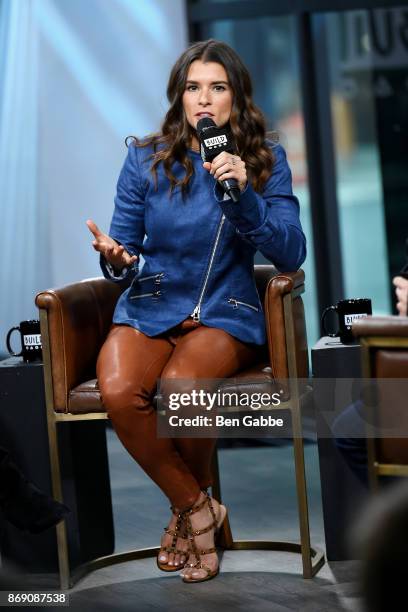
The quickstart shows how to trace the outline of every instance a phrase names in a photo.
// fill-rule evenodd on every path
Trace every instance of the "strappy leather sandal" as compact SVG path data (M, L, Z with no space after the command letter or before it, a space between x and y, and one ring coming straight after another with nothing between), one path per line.
M189 549L183 550L176 548L178 538L186 540L185 533L185 527L183 521L183 514L177 512L172 505L169 509L177 516L177 520L174 531L168 527L164 528L165 533L172 536L172 541L170 545L160 547L156 559L157 565L160 570L167 572L171 572L178 571L184 568L188 558L189 553ZM185 561L177 565L170 565L168 562L164 563L159 560L159 557L162 552L177 554L185 556Z
M227 519L227 511L226 507L220 504L219 508L220 516L218 522L210 497L207 492L204 492L206 497L202 502L183 513L187 533L189 541L189 553L195 557L195 563L185 563L184 567L189 567L195 569L201 569L206 571L207 575L200 578L190 578L183 576L183 581L187 583L200 582L206 581L211 579L218 575L219 571L219 564L215 571L210 568L201 561L201 555L217 552L216 546L206 549L199 549L195 541L195 537L206 533L214 528L214 538L226 519ZM191 515L197 512L203 508L207 503L213 520L207 527L198 530L192 527L191 519Z

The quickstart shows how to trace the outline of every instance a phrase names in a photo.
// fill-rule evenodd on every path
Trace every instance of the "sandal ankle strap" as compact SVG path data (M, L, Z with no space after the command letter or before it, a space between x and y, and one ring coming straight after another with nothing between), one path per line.
M204 507L207 502L208 496L206 496L203 501L196 505L184 511L183 514L184 516L188 516L195 513L199 511Z
M171 512L179 518L181 517L183 513L178 509L171 505L170 508Z
M209 531L214 528L215 530L217 527L217 521L215 512L213 507L211 498L207 492L203 491L205 498L198 504L186 510L182 514L184 519L188 534L190 539L194 536L198 536L208 532ZM213 520L209 525L204 528L200 529L193 529L192 526L190 516L195 513L201 510L207 503Z
M216 521L216 517L211 498L207 491L202 489L202 493L204 493L205 497L199 504L195 505L181 513L184 516L193 514L197 512L203 508L206 503L208 504L210 511L214 521Z

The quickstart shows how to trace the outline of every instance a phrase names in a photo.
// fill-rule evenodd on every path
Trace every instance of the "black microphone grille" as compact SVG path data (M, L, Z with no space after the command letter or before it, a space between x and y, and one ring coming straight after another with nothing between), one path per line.
M217 127L214 121L209 117L204 117L200 119L199 120L197 124L197 132L200 133L205 130L209 128L212 128Z

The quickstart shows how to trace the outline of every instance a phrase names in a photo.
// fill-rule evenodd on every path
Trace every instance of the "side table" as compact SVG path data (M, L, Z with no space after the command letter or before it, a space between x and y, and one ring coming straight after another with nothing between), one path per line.
M319 400L316 404L316 422L318 434L318 446L326 549L327 558L330 562L351 559L347 544L347 535L362 506L368 498L368 489L353 472L336 446L332 433L326 421L319 412ZM360 344L344 345L337 338L321 337L311 350L311 356L315 395L319 396L321 390L324 395L324 381L318 379L361 378L360 351Z

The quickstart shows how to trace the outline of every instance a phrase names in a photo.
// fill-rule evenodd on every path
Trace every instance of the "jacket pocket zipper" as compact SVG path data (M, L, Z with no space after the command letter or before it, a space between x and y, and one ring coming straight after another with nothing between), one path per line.
M161 282L161 278L164 276L164 272L163 272L156 274L145 277L139 278L137 279L136 277L136 282L143 282L148 280L155 279L155 283L158 284Z
M162 277L164 276L164 272L163 272L156 274L145 277L139 278L135 277L132 282L131 284L131 288L133 288L135 284L154 279L154 284L156 285L160 285ZM128 299L135 299L143 297L151 297L158 293L156 289L156 292L142 294L133 296ZM160 290L158 294L159 296L160 294Z
M154 292L153 292L136 295L130 297L129 299L131 300L148 297L160 297L162 291L158 290Z
M228 301L228 303L234 304L233 305L234 308L238 308L238 305L242 305L250 308L258 312L259 312L259 308L255 306L242 301L237 300L234 298L229 298Z

